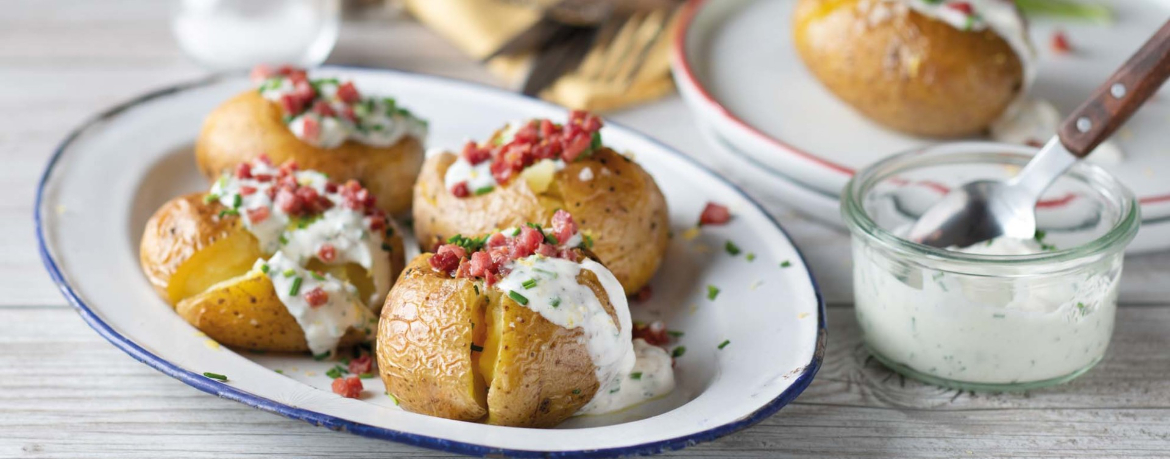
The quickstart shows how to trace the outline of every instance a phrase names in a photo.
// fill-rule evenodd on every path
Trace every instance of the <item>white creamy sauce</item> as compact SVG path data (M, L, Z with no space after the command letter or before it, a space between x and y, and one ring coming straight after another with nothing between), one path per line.
M344 206L344 199L338 192L326 192L327 176L315 171L297 171L295 176L299 185L311 187L335 204L320 215L303 219L285 214L268 196L268 190L276 185L276 180L241 179L232 174L225 174L214 184L210 192L221 204L237 213L248 231L256 237L263 253L273 255L269 260L257 260L257 267L266 262L273 270L276 263L280 265L280 272L293 268L299 270L302 284L298 291L302 294L313 289L309 285L320 285L330 295L330 304L316 308L332 307L330 314L353 318L354 314L339 309L334 303L358 295L352 285L326 275L328 282L317 280L303 268L310 260L319 259L317 253L326 242L335 248L335 257L330 261L319 260L330 265L353 263L362 266L373 279L375 290L369 298L362 298L359 302L369 314L373 308L380 306L391 286L389 257L384 256L384 233L368 230L365 213ZM269 271L282 301L306 331L306 337L314 354L337 347L337 338L344 334L344 327L338 335L318 328L311 332L301 320L302 316L318 319L321 313L299 311L308 306L302 295L292 298L288 294L293 279L275 276ZM252 175L278 176L278 169L256 160L252 165ZM268 217L255 223L248 212L262 207L268 209ZM341 319L334 318L320 323L331 326L343 323ZM241 191L246 187L256 190L246 196ZM394 222L386 222L393 228Z
M602 414L617 411L668 394L674 389L675 383L672 367L673 363L671 356L662 348L647 343L640 338L633 340L633 346L636 357L635 365L625 378L616 378L608 388L602 387L587 404L578 411L579 415Z
M260 270L267 265L267 273L279 298L304 331L306 340L311 351L315 356L333 351L342 337L350 329L371 329L378 319L358 296L357 288L326 273L319 277L304 268L298 263L278 251L269 260L258 260L254 269ZM324 304L313 306L308 303L304 293L320 287L329 297Z
M1087 367L1102 357L1112 334L1120 274L1119 270L1100 273L1033 277L982 277L910 268L900 271L867 255L868 248L854 246L854 252L858 319L868 345L882 356L922 373L942 378L968 382L998 384L1040 381L1066 376ZM957 250L966 253L986 255L1019 255L1039 253L1045 250L1041 243L1031 239L999 238Z
M478 190L487 190L495 187L497 183L491 172L491 161L489 160L480 162L479 164L473 165L461 155L458 159L450 165L445 174L444 179L444 187L449 190L457 184L461 182L466 182L469 190L473 195Z
M393 99L364 97L353 105L355 121L339 116L322 116L312 111L311 106L303 113L287 121L290 131L300 139L315 146L328 149L338 147L348 139L373 146L388 147L408 136L424 140L429 130L426 122L413 116L410 112L399 108ZM335 113L342 114L348 105L336 97L338 82L334 80L313 79L319 92L317 100L326 100ZM293 86L287 78L276 77L265 82L259 91L263 98L278 103L283 95L293 92ZM305 135L305 120L318 121L319 133L315 139Z
M593 400L578 413L585 414L597 414L617 410L662 394L655 391L673 389L673 375L663 375L672 371L671 365L649 360L643 364L640 377L646 379L646 384L631 384L626 382L638 368L638 354L633 347L631 318L623 288L611 272L602 265L589 259L578 262L535 255L507 263L509 273L493 286L506 295L514 296L510 292L523 296L527 301L524 306L538 313L550 322L567 329L581 328L582 332L582 343L590 354L600 386ZM616 323L591 289L578 283L576 278L582 269L592 272L601 283L618 319ZM642 351L647 359L655 359L659 356L651 351ZM655 394L650 397L640 396L646 390ZM630 391L638 395L627 395Z

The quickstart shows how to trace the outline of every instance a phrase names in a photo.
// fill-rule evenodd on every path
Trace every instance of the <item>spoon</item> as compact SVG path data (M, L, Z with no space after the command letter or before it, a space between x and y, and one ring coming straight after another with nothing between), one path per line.
M922 244L942 248L954 246L963 247L1002 236L1023 239L1032 239L1036 233L1035 207L1042 193L1072 165L1089 154L1147 101L1170 76L1170 20L1095 91L1090 98L1063 120L1056 133L1014 178L1006 181L978 180L952 190L923 214L911 228L907 239Z

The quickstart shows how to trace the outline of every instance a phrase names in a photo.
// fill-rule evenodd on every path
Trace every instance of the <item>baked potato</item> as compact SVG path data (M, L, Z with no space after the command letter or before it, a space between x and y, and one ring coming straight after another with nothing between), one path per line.
M389 214L406 214L411 206L411 192L424 158L423 142L427 131L426 123L400 107L390 98L363 98L351 83L339 83L332 79L308 80L303 71L285 69L283 74L269 74L259 90L248 90L222 104L207 116L195 145L196 159L200 170L211 181L240 163L254 160L262 152L276 162L294 161L303 168L319 171L338 181L357 180L372 192L381 208Z
M870 119L887 127L910 134L934 137L956 137L982 133L1025 91L1031 77L1030 63L1032 59L1024 22L1011 2L999 0L944 0L933 2L922 0L801 0L797 3L792 26L796 49L809 70L834 94Z
M211 193L193 193L167 201L148 221L140 245L140 261L147 278L157 292L182 318L221 344L249 350L322 353L372 339L376 314L391 284L404 265L403 241L393 225L374 206L369 194L354 181L341 186L328 182L322 174L285 167L279 171L260 160L218 180Z
M554 244L545 235L563 234L577 228L562 210L550 232L531 224L478 239L457 237L434 252L416 256L388 296L379 322L376 353L380 374L388 390L409 411L464 421L483 421L490 424L526 427L552 427L583 409L603 390L606 395L620 392L636 363L629 312L621 284L587 249ZM657 395L673 389L673 378L665 351L655 348L667 363L644 377L670 383L651 388ZM644 391L647 386L625 383L626 391ZM625 408L607 405L606 410Z
M567 209L576 218L591 249L618 279L627 294L636 293L648 283L658 268L669 241L668 209L665 199L652 177L630 158L600 144L600 119L575 111L569 123L562 128L546 120L513 123L480 146L470 142L460 155L446 152L427 158L415 188L413 212L415 234L423 251L431 250L446 238L455 235L482 235L497 229L518 226L528 222L548 224L556 209ZM583 143L566 138L574 136L591 139ZM571 142L584 149L570 154ZM572 129L586 122L592 129ZM550 153L549 144L559 147Z

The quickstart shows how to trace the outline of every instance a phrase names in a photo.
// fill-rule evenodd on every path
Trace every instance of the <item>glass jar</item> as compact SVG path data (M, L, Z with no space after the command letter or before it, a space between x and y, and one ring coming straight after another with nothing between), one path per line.
M340 0L174 0L172 14L172 30L180 47L194 60L208 69L218 71L248 69L258 64L282 65L287 64L310 68L322 63L330 53L338 37L340 20Z
M900 237L926 209L942 198L949 189L979 179L1005 180L1015 175L1036 150L1027 147L981 142L964 142L916 150L885 159L857 173L842 194L842 214L852 234L856 315L867 346L876 359L899 373L937 385L970 390L1024 390L1066 382L1086 372L1102 358L1112 335L1124 249L1139 229L1139 208L1131 191L1102 169L1084 162L1077 163L1043 195L1037 209L1037 239L1040 252L1023 255L994 255L960 252L916 244Z

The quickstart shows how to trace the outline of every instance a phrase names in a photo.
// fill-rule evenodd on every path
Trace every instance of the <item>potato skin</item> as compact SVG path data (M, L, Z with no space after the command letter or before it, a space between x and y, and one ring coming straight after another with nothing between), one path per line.
M225 102L208 115L196 143L196 159L202 173L212 182L223 172L233 170L239 163L252 160L265 152L276 165L292 159L304 170L310 169L325 173L334 181L358 180L373 193L380 208L392 215L406 214L410 209L412 188L423 162L424 152L420 139L408 136L389 147L374 147L350 140L334 149L322 149L304 142L291 133L282 120L282 113L278 105L265 99L256 90L249 90Z
M256 260L264 257L256 240L236 216L217 217L223 206L217 202L204 202L204 193L192 193L171 200L160 207L148 222L140 245L140 261L144 272L156 291L175 308L179 315L216 341L229 346L262 351L305 352L309 350L302 329L278 297L266 275L250 271ZM390 245L391 276L397 277L404 263L404 246L401 236L396 234L385 241ZM345 347L373 338L374 328L367 330L350 330L342 339L340 346ZM191 293L181 284L199 286Z
M592 361L581 339L581 329L563 329L495 290L485 288L480 281L451 278L434 271L427 262L432 254L426 253L414 258L389 296L379 324L376 351L380 374L388 389L408 411L452 419L522 427L553 427L566 419L591 400L599 386ZM616 316L601 284L591 272L583 271L577 280L593 289L616 322ZM478 369L486 364L477 360L494 356L494 361L485 363L495 369L484 399L484 373ZM472 342L483 342L484 350L477 355L470 350Z
M795 46L807 67L830 91L871 119L887 127L910 134L934 137L958 137L980 133L1003 112L1025 87L1022 60L1004 39L991 30L966 32L906 8L893 8L890 3L855 0L799 0L792 23ZM875 8L887 8L891 14L873 13Z
M403 408L414 412L456 420L475 421L487 415L482 393L482 381L477 395L474 366L471 353L473 315L482 313L482 305L487 299L477 294L471 280L448 278L433 271L428 262L431 254L422 254L412 260L388 296L379 321L376 351L379 371L388 391L396 397Z
M591 234L595 243L592 250L611 271L622 285L627 294L635 293L648 283L658 268L669 241L669 215L665 199L652 177L637 164L611 149L603 148L592 155L569 164L556 174L549 190L539 195L533 192L525 180L517 178L485 195L456 198L444 185L444 174L457 157L449 152L427 158L415 188L414 207L414 229L422 250L431 251L437 242L455 234L478 235L531 222L547 224L557 208L568 210L582 230ZM580 172L589 167L594 178L581 181Z
M246 231L238 218L215 218L223 207L218 202L204 203L205 193L192 193L170 200L159 208L147 223L140 244L140 262L145 274L157 293L173 305L182 298L175 298L168 290L171 279L188 260L200 251L230 236Z
M579 329L565 329L544 319L540 314L515 302L511 298L494 291L497 307L502 308L500 333L495 374L488 391L489 424L510 426L544 428L553 427L571 416L592 399L600 385L595 376L595 367L589 354L583 343L583 331ZM578 277L578 282L591 288L614 320L618 320L602 286L593 273L583 270Z
M176 312L187 321L216 342L232 347L259 351L304 353L310 351L303 330L281 301L267 275L254 270L243 277L232 279L219 284L200 294L180 301L176 307ZM368 329L350 329L341 339L338 348L350 347L370 339L374 331L372 326Z

